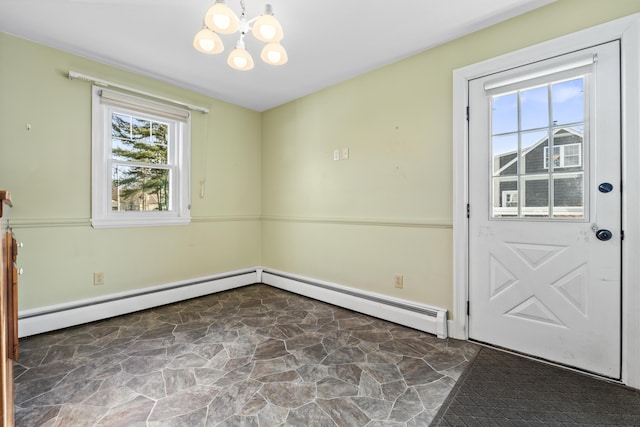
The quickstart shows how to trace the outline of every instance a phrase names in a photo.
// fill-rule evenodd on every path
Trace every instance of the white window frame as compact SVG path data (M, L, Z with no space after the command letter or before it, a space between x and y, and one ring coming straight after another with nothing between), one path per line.
M98 86L93 86L92 91L92 214L91 223L94 228L139 227L189 224L191 220L190 211L190 113L185 110L123 93L108 90ZM112 211L112 147L111 136L112 116L114 112L158 120L169 125L169 140L167 168L171 170L170 191L170 209L166 211Z
M554 168L567 168L582 167L582 148L580 143L573 143L571 144L557 145L553 148L558 148L560 153L559 156L560 163L558 166L554 166ZM573 147L578 146L578 164L574 165L565 165L565 147ZM549 147L545 145L543 154L544 162L544 169L549 169ZM571 157L575 157L575 155L571 155Z

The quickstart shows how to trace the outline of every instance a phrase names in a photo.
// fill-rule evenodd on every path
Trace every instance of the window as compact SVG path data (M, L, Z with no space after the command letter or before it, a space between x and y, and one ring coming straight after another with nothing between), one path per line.
M581 144L575 143L577 144L570 144L553 147L553 161L554 168L581 167ZM549 147L544 147L544 168L549 169Z
M186 224L190 222L189 191L189 140L190 112L181 109L94 86L93 90L92 213L92 226L97 227L125 227Z
M503 191L502 194L502 206L508 208L513 208L518 206L518 191Z
M544 76L531 80L523 80L507 86L486 89L491 101L491 165L491 218L527 219L534 218L542 219L547 218L574 220L582 220L586 218L585 188L588 178L584 165L587 161L583 156L587 142L585 131L588 127L588 98L585 94L589 81L583 67L563 72L561 79L556 80L556 75Z

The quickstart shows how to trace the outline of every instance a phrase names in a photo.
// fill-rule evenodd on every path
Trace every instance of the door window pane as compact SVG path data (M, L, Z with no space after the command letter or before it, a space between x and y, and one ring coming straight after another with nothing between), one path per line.
M540 149L548 144L548 130L540 131L525 132L521 133L521 168L520 175L531 174L538 174L544 171L541 160L543 155L543 150Z
M518 134L514 134L495 136L492 139L493 174L496 176L517 175Z
M582 160L584 139L583 133L571 128L564 128L560 127L555 129L553 137L554 168L559 168L570 169L573 171L581 171L583 162ZM562 172L568 172L567 170Z
M497 218L513 218L518 217L518 199L519 195L518 188L518 182L516 177L509 177L505 178L493 178L493 202L492 206L493 216Z
M554 218L584 218L584 173L577 173L575 174L555 174L553 180L553 192L554 196L553 215Z
M580 123L584 121L584 77L557 83L551 85L553 120L554 125L563 125L575 123Z
M491 188L492 207L491 218L585 219L585 195L585 141L584 137L585 115L584 76L568 80L551 82L492 97L491 162L492 179ZM552 123L548 120L550 112L554 118Z
M549 111L548 86L544 86L520 91L521 126L521 130L528 130L548 127L549 119Z
M523 194L522 206L521 217L536 218L549 218L549 183L548 176L544 176L533 176L521 177L521 186Z
M518 109L517 92L497 96L492 99L492 127L494 135L507 133L518 132Z

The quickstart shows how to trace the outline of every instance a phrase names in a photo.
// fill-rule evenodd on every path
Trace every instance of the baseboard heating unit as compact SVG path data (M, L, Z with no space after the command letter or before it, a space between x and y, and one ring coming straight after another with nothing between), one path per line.
M256 283L256 268L243 270L156 286L134 291L115 294L30 310L19 311L19 337L24 337L82 324L130 313L236 288Z
M268 285L338 306L433 334L440 338L448 338L447 321L447 310L411 302L383 295L307 278L273 270L264 269L263 271L258 270L259 281Z
M440 338L448 338L446 310L331 283L259 267L155 286L134 291L111 294L105 296L38 308L19 312L19 336L24 337L96 321L151 308L254 284L261 283L324 302L436 335Z

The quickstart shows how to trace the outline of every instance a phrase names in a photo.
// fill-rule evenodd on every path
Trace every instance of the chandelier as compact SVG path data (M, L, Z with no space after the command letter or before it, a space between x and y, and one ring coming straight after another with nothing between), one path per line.
M200 52L207 54L217 54L224 51L224 46L219 34L231 34L239 31L240 37L235 48L228 56L227 64L234 69L244 71L251 70L254 66L253 59L245 47L244 38L247 33L251 32L255 38L265 43L260 56L263 61L271 65L281 65L286 63L288 59L286 51L280 43L283 37L283 31L281 25L274 16L271 5L267 4L264 13L248 21L245 16L245 5L243 0L239 1L243 10L239 20L236 14L225 4L225 0L216 0L215 4L208 9L204 18L204 27L194 36L193 47Z

